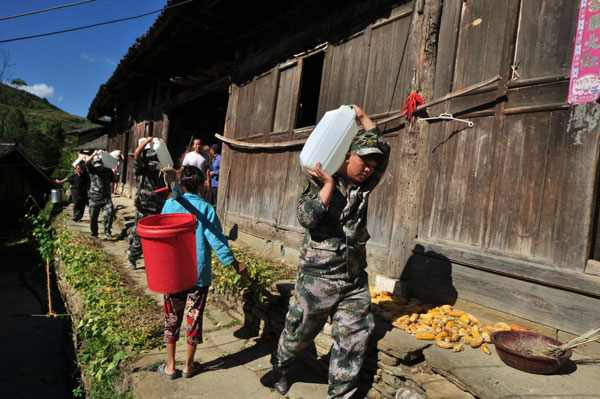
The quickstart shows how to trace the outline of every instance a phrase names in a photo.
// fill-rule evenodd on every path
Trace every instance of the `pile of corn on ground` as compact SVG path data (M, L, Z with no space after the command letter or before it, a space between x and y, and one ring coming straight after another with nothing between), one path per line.
M379 317L391 323L396 328L403 330L407 333L413 335L420 340L433 340L437 346L444 349L450 349L454 352L460 352L465 347L480 348L483 353L490 355L490 351L486 344L491 342L490 335L496 331L507 330L528 331L520 326L499 322L495 324L487 323L480 323L478 319L472 315L454 308L448 304L434 307L422 304L415 298L410 299L392 296L389 292L376 290L370 286L371 301L375 312Z

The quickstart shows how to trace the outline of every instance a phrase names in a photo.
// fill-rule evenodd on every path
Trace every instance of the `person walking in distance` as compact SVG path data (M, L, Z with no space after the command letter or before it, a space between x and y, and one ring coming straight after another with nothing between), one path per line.
M357 106L353 106L358 120L366 131L354 138L342 165L333 176L324 172L318 162L313 169L306 171L312 176L306 182L299 198L297 213L298 221L307 231L301 248L295 292L286 317L285 324L276 349L271 358L273 369L271 373L274 386L279 393L283 395L289 390L287 375L291 363L298 353L308 346L331 317L333 344L331 350L328 380L328 398L352 398L358 387L358 378L367 347L368 338L374 326L366 267L366 243L369 238L366 226L369 195L381 179L388 164L390 148L373 121Z
M213 144L210 148L211 161L210 168L207 172L207 182L206 186L208 191L207 192L207 201L216 208L217 202L217 195L219 183L219 179L221 163L221 152L219 144Z
M177 213L193 213L198 221L198 226L196 230L196 247L198 278L197 284L188 290L164 295L165 322L164 339L167 350L167 363L159 367L158 371L168 379L174 379L178 377L178 372L176 368L175 356L185 309L187 304L188 310L185 318L187 321L187 353L185 365L181 373L182 378L192 378L199 370L199 365L194 361L197 345L202 342L202 322L212 276L211 265L211 255L213 251L224 266L232 266L237 273L243 275L247 273L245 266L237 261L228 245L228 241L222 230L220 222L213 208L202 198L198 194L203 185L204 176L199 169L193 166L186 166L181 173L181 185L185 191L182 195L178 188L173 190L173 198L167 200L162 210L162 214ZM166 171L166 177L169 187L173 188L176 177L172 171Z
M202 143L201 139L197 138L193 140L192 151L186 154L184 158L182 164L182 168L178 171L181 172L185 166L194 166L200 170L204 177L205 177L210 165L209 162L209 156L202 151ZM200 194L204 199L206 196L206 192ZM202 190L204 186L200 188Z
M129 268L135 270L137 261L142 255L142 250L141 241L137 233L138 221L148 216L159 214L166 200L167 196L166 192L154 194L154 191L164 187L164 182L160 179L157 167L159 162L155 150L151 149L145 149L145 146L152 141L153 137L147 137L144 141L139 144L134 153L134 158L132 166L134 176L135 176L137 187L134 203L136 208L135 224L128 235L129 247L127 251L128 263Z
M112 183L112 194L118 194L118 190L119 184L121 181L121 177L123 161L123 157L121 153L119 153L116 157L117 165L112 169L114 174L115 174L115 178L116 182Z
M100 210L102 210L104 222L104 233L107 238L112 236L111 230L114 210L111 195L111 185L115 180L114 174L111 169L105 168L101 159L97 156L100 150L95 150L90 157L87 158L85 162L90 179L90 184L88 192L91 236L98 237L98 219Z
M82 218L84 213L85 207L88 203L88 188L90 184L90 177L84 168L85 162L81 161L75 165L75 173L61 180L55 179L55 183L62 184L69 181L70 185L70 198L73 205L73 214L72 221L79 222Z

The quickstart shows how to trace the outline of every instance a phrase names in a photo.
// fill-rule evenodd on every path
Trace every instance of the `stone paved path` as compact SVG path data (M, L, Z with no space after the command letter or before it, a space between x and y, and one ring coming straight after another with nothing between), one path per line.
M204 319L204 343L198 346L196 360L202 364L204 371L191 378L169 380L156 371L157 366L166 362L166 352L155 350L142 354L132 367L131 380L135 397L147 399L200 398L216 398L220 399L235 398L282 398L274 389L266 387L271 367L269 360L270 354L273 349L273 343L255 339L246 339L242 337L244 332L238 320L211 302L210 297ZM148 294L157 300L157 306L162 307L162 295L148 291L143 260L138 261L138 270L132 271L127 267L125 252L128 244L125 235L125 229L130 226L133 219L134 210L132 201L124 196L113 196L113 202L117 211L117 217L113 229L114 237L110 239L99 238L104 250L121 261L124 268L128 270L139 286L144 288ZM316 373L300 362L296 362L290 371L291 388L286 397L293 399L314 399L326 397L327 385L326 376ZM83 220L77 223L68 219L68 228L89 235L89 218L87 210ZM185 336L178 342L176 359L181 371L185 358ZM102 233L102 217L100 217L100 230Z

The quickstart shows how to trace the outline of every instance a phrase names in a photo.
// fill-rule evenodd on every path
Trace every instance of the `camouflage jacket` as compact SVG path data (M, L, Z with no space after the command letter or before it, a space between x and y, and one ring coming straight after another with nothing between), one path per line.
M332 176L335 180L335 189L328 207L324 206L319 194L323 184L314 178L307 181L299 198L297 217L301 225L307 229L302 245L300 255L299 270L302 274L332 278L353 278L359 275L367 266L366 257L366 243L370 237L367 228L367 217L368 201L370 193L379 182L383 176L388 164L390 151L389 144L385 141L377 128L371 130L379 135L378 145L383 152L380 158L375 172L366 180L359 185L352 183L346 184L338 173Z
M139 209L147 210L156 214L160 213L167 197L167 192L156 194L152 193L158 189L164 187L164 183L159 176L159 170L150 170L145 167L143 162L137 161L134 158L132 168L136 179L137 189L134 201L135 206Z
M100 203L105 203L111 200L111 191L110 184L115 181L114 174L111 169L105 167L100 172L88 164L87 170L89 175L90 181L88 192L88 197L91 202Z

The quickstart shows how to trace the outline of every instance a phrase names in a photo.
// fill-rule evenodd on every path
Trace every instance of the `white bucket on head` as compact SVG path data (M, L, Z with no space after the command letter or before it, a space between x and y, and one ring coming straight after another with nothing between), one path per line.
M166 167L173 167L173 162L167 147L166 143L163 139L159 138L153 138L151 142L147 144L144 148L147 149L154 149L157 155L159 162L158 169L162 169ZM138 141L138 146L142 144L146 139L141 137Z
M352 140L358 132L358 127L355 120L356 115L354 110L349 106L343 105L339 109L326 112L308 138L300 154L300 163L303 171L306 172L306 169L313 169L318 162L321 162L321 169L329 175L333 175L341 166L350 147Z
M72 164L74 168L80 163L85 161L86 158L82 155L81 155L72 163L74 164Z

